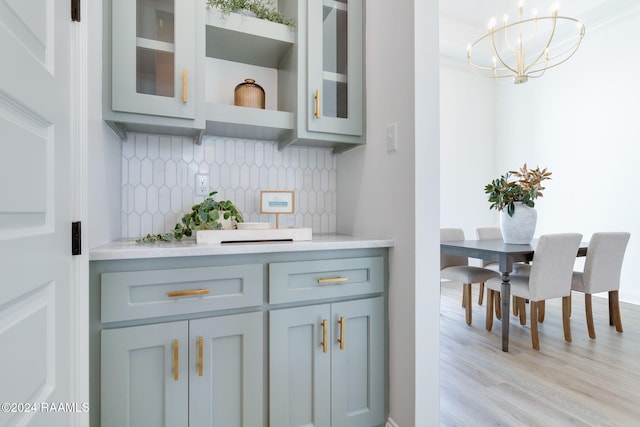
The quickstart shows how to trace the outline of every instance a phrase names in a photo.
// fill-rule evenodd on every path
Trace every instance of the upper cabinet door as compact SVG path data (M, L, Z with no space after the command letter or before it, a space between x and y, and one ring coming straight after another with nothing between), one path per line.
M194 27L195 5L194 0L113 0L112 63L112 110L117 111L130 112L189 119L195 117L195 31Z
M362 135L363 123L363 59L363 41L364 37L363 18L363 0L324 0L308 2L308 86L310 113L308 117L308 130L313 131L354 135Z

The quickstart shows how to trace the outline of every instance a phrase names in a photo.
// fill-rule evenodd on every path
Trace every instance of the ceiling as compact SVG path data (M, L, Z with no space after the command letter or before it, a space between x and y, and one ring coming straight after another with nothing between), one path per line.
M505 13L513 19L517 17L517 8L520 0L440 0L439 4L440 10L440 16L473 27L477 27L479 32L483 31L492 17L496 17L499 22ZM537 9L540 16L547 13L553 3L558 3L559 14L581 19L591 11L608 3L620 3L621 0L524 0L524 11L525 17L531 14L532 9Z

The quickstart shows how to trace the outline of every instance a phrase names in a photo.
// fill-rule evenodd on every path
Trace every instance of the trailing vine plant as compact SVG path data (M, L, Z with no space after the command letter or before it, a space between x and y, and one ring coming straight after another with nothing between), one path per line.
M216 191L209 193L209 196L200 203L192 206L192 211L182 217L181 223L176 224L173 232L161 234L149 234L137 240L136 243L153 243L159 241L165 241L180 240L183 236L191 237L194 231L201 230L219 230L223 227L220 220L227 220L231 218L238 222L244 222L241 212L229 200L221 201L217 201L213 198L217 192Z

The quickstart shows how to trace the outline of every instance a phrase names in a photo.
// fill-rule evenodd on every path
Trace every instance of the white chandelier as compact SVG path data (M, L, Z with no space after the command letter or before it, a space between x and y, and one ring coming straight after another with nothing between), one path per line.
M531 18L524 19L524 9L523 4L521 0L518 7L519 13L519 21L509 23L507 14L503 18L503 24L500 28L496 28L496 21L493 17L489 23L487 33L468 46L467 53L467 59L470 66L481 75L498 79L513 78L513 82L518 84L527 82L529 78L537 78L542 76L548 68L552 68L565 62L574 54L580 45L586 29L580 20L568 17L558 16L557 4L552 7L550 16L537 16L537 12L534 8Z

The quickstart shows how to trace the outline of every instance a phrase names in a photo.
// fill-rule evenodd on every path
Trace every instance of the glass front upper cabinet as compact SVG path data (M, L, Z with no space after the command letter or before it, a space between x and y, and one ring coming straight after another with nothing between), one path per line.
M113 0L113 27L119 30L112 33L112 110L182 118L195 118L194 78L195 65L194 32L193 23L195 8L193 0Z
M314 131L358 135L362 135L363 119L363 46L362 42L363 26L363 0L324 0L309 2L309 32L308 36L309 52L308 56L309 74L310 114L308 120L308 129Z

